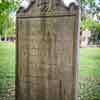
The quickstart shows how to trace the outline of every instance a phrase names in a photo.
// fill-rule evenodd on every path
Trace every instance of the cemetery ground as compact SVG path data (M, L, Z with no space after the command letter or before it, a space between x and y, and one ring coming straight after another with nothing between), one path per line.
M14 100L14 99L15 95L14 97L15 87L15 44L10 42L0 42L0 100Z
M80 51L80 82L79 80L80 86L80 100L100 100L100 48L81 48Z
M80 100L100 100L100 48L81 48L80 51L80 82L79 80L80 86ZM0 100L14 100L15 78L15 44L11 42L0 42Z

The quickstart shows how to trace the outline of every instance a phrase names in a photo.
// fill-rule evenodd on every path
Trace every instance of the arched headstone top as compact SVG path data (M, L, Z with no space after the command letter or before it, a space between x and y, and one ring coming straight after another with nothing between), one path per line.
M70 8L72 5L76 7L80 6L79 5L79 2L76 0L60 0L64 3L64 7L65 6L70 9Z
M44 16L49 15L47 16L60 15L67 15L65 14L69 15L73 15L76 14L77 10L79 6L79 4L78 0L29 0L31 1L27 0L23 0L22 4L21 2L21 6L18 10L17 13L17 17L22 17L33 16L33 17L37 16L35 17L40 16Z
M67 1L61 0L31 0L27 3L28 0L23 0L22 7L18 10L17 14L16 23L16 52L17 50L16 57L16 89L16 100L76 100L78 99L77 92L78 87L77 86L77 77L78 59L79 37L79 9L78 0L65 0Z

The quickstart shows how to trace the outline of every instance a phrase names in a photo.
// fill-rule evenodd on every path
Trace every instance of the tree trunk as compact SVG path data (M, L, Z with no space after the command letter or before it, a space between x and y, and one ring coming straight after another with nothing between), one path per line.
M7 39L7 35L5 34L4 40L6 43Z
M0 38L0 43L2 40L1 39L1 35Z

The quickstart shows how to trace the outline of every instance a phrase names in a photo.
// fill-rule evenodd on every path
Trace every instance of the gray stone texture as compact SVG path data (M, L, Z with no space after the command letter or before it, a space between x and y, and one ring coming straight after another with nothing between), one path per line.
M76 92L75 94L76 88L76 69L77 65L76 61L77 51L77 42L78 22L78 7L74 6L74 5L67 8L64 5L61 1L62 0L35 0L37 1L31 3L29 7L26 9L20 8L18 12L17 13L17 20L16 18L17 24L17 57L16 78L16 100L75 100Z

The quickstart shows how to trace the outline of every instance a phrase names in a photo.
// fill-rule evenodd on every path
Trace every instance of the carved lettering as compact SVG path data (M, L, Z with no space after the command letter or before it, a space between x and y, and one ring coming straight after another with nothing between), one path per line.
M40 0L42 1L39 0L37 4L38 5L36 6L40 8L42 12L52 11L53 10L57 10L55 9L59 6L61 6L61 0L45 0L47 1Z

